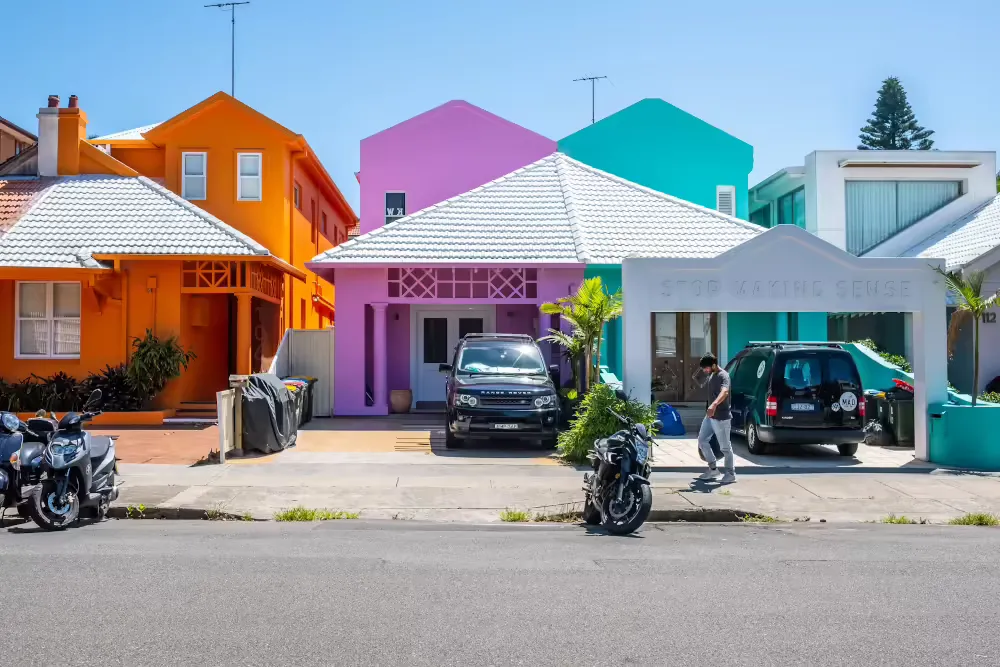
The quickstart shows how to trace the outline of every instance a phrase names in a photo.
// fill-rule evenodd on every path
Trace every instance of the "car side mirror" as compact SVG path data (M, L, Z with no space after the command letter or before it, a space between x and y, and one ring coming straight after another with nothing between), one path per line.
M657 433L662 432L663 428L663 423L659 420L654 420L651 426L652 431Z
M548 366L549 374L557 391L561 386L561 366L558 364L552 364Z
M450 373L453 367L449 364L441 363L443 364L439 364L439 372L444 373Z

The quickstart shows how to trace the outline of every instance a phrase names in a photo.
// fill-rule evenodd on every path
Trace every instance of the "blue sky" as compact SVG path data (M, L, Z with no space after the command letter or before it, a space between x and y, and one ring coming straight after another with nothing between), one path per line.
M610 78L598 84L598 119L645 97L661 97L754 145L756 153L752 184L816 149L854 148L883 77L900 76L920 122L935 131L936 148L1000 150L1000 90L995 42L1000 6L995 0L786 0L680 2L673 0L255 0L237 14L237 97L290 128L305 135L356 209L360 139L451 99L464 99L556 140L590 123L590 88L571 79L596 73ZM219 90L229 90L229 13L201 7L209 0L8 0L4 7L5 23L26 28L5 31L5 52L33 59L0 93L0 114L29 129L38 126L34 116L49 94L78 94L95 133L108 133L166 119Z

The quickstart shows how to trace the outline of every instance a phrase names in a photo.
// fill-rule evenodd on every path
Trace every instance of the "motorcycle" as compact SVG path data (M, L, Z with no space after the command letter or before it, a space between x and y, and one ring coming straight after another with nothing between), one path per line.
M28 519L27 503L28 499L23 492L24 487L38 483L43 451L48 441L48 437L33 430L30 422L36 422L35 417L27 424L20 420L14 413L4 412L0 414L0 514L5 513L8 508L15 507L19 516Z
M81 508L94 509L98 520L104 520L110 505L118 496L116 477L118 472L115 454L115 438L108 436L91 436L82 426L102 412L96 407L102 396L101 390L95 390L85 404L83 413L67 413L58 423L53 434L42 455L40 480L27 504L28 512L32 520L44 530L63 530L79 520Z
M608 407L608 411L625 427L611 436L595 441L594 447L588 456L595 472L584 474L584 486L585 498L583 516L585 523L592 525L601 525L612 534L629 534L638 529L648 517L652 504L652 495L649 478L651 471L649 460L649 449L654 441L645 425L634 421ZM654 431L660 428L659 422L653 422Z

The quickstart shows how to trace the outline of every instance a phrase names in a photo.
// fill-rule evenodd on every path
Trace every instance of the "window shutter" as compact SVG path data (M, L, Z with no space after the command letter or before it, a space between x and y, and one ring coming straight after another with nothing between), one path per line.
M736 191L735 186L717 186L717 193L716 209L723 214L735 217L736 213L735 195Z

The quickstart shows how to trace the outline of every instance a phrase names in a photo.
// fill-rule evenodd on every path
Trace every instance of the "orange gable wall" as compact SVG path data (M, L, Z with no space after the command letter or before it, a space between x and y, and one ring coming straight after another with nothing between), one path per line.
M317 254L333 247L333 238L346 239L346 231L354 222L329 194L314 166L288 134L266 119L224 100L211 105L183 121L155 135L156 149L112 145L112 156L148 177L162 179L166 187L182 195L182 153L187 152L207 152L207 200L193 202L268 248L272 253L308 273L306 282L286 277L286 304L282 314L285 327L300 327L302 305L305 301L306 329L330 325L328 313L314 304L312 297L317 292L328 302L334 302L334 287L305 268L305 264ZM262 200L258 202L238 201L237 178L238 174L237 155L244 152L262 153ZM313 240L310 203L314 199L316 203L316 225L321 227L324 210L328 220L327 238L320 232ZM301 186L301 210L293 210L293 182Z

